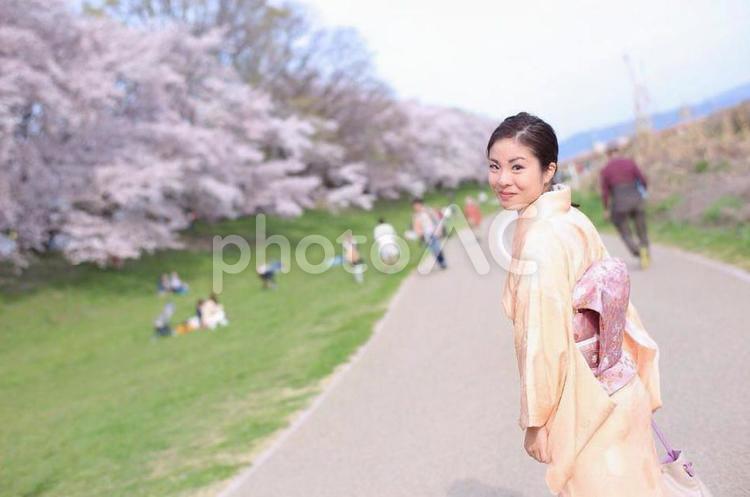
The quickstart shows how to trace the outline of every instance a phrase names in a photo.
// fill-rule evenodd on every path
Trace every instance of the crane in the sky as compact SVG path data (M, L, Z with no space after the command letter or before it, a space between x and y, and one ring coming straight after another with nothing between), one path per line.
M643 81L642 75L633 64L628 54L624 54L623 58L628 69L634 91L634 102L635 124L637 134L646 133L650 132L652 128L650 116L648 111L648 107L650 102L647 89Z

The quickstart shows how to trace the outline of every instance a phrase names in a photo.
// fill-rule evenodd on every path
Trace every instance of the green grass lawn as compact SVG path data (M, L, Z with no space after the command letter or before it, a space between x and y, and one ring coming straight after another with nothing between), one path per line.
M670 221L668 214L671 209L677 208L678 203L673 198L658 205L648 205L648 222L649 236L652 242L675 246L687 250L700 253L736 265L750 271L750 225L745 224L733 227L716 225L712 226L707 225L701 226L680 222ZM600 196L594 192L576 191L573 196L575 201L581 204L581 210L586 213L600 230L607 232L616 233L614 226L604 219Z
M152 321L169 298L178 306L172 324L193 314L195 300L211 292L212 257L206 249L160 252L126 264L122 270L102 270L86 265L72 267L52 256L33 265L19 281L5 275L0 282L0 455L0 496L167 496L187 494L229 477L248 463L253 452L265 438L286 425L291 414L308 404L323 378L367 340L395 290L422 252L411 242L412 258L407 270L390 276L368 269L362 286L340 267L315 276L301 271L293 264L290 274L279 274L277 290L263 291L253 270L255 261L242 273L225 277L221 299L231 323L227 328L159 339L153 338ZM409 201L379 203L372 212L349 211L334 215L314 210L297 219L268 218L268 234L284 234L294 247L302 237L316 232L334 241L346 228L370 238L376 219L382 215L402 234L409 224ZM200 247L214 234L236 233L250 240L255 230L253 217L214 225L198 224L186 234ZM191 288L188 296L158 297L154 289L159 273L176 269ZM428 196L430 204L447 204L448 194ZM312 247L308 258L315 263L323 258L320 249ZM457 200L462 204L464 195L477 189L468 186L458 191ZM368 260L369 242L363 252Z

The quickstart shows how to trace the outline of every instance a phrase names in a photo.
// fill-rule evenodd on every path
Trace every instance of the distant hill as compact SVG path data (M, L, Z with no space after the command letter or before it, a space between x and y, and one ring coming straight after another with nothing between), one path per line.
M608 142L624 135L633 135L635 128L634 119L609 126L585 131L574 134L560 143L560 158L564 160L590 150L595 142ZM704 117L715 111L734 106L743 101L750 99L750 82L729 90L696 104L689 105L692 117ZM651 115L652 126L657 130L662 130L673 126L681 122L680 108Z

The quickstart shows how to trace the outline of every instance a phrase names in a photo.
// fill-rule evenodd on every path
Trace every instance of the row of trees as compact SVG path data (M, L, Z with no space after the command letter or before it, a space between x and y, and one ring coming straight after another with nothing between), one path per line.
M83 14L71 12L64 0L4 0L0 5L0 232L5 241L14 238L15 255L58 248L73 262L93 261L103 265L115 259L135 258L145 250L181 247L178 232L197 218L215 220L264 211L292 217L313 206L369 208L375 198L418 194L433 186L454 186L462 181L481 178L484 174L482 146L494 123L464 112L396 100L386 85L374 76L369 56L353 30L313 30L304 12L294 7L276 7L262 0L115 0L87 3Z

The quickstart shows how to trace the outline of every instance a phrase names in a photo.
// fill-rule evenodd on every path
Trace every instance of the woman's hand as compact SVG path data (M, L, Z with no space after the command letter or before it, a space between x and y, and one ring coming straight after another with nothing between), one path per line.
M527 428L525 433L524 448L530 456L539 462L544 463L550 463L550 457L548 449L548 432L545 426L540 427L531 427Z

